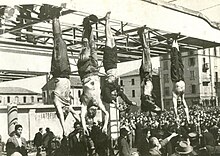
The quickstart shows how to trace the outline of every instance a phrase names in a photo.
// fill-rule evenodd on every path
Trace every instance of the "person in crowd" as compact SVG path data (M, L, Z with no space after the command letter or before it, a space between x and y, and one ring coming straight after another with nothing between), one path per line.
M97 123L99 124L94 124L92 127L90 135L92 140L94 141L95 150L98 155L101 156L108 156L107 150L108 150L110 140L109 139L108 135L104 133L101 131L102 127L102 122Z
M67 46L63 39L62 38L62 33L59 20L60 10L58 9L54 11L54 15L52 21L53 34L54 38L53 37L54 44L52 56L51 67L51 73L54 77L50 80L55 82L55 88L52 94L53 102L55 106L57 114L58 117L63 131L63 135L66 136L68 135L67 128L66 130L65 123L64 108L68 108L68 109L76 120L79 120L79 118L75 112L71 103L70 92L70 82L69 77L70 79L71 70L68 56L67 51Z
M176 34L172 37L167 40L170 51L171 61L171 79L173 83L172 99L174 108L174 112L176 116L176 121L179 122L179 117L178 113L177 108L179 105L183 105L185 111L187 122L189 122L189 113L188 106L185 100L185 91L184 72L184 67L181 54L179 50L179 46L177 42L177 40L179 36L179 34Z
M128 136L128 130L125 128L121 128L120 131L120 135L118 139L118 140L119 156L131 156L131 149L129 145Z
M95 15L91 15L89 16L84 18L83 25L82 46L83 46L81 51L79 57L77 64L79 76L80 76L83 87L83 92L80 98L82 104L81 111L81 120L84 131L88 136L89 133L86 127L86 119L85 119L87 111L87 107L91 104L95 104L96 105L101 109L105 116L105 121L104 125L102 129L103 132L107 133L107 127L109 119L109 113L107 112L105 107L102 102L101 98L100 79L98 74L99 70L97 56L97 52L92 29L91 20L98 19Z
M39 128L39 132L36 133L34 139L34 144L36 147L37 148L37 152L36 156L41 156L42 145L43 141L42 143L43 133L43 128Z
M0 134L0 156L2 156L3 153L5 149L5 144L6 143L2 142L2 136Z
M154 137L151 137L149 141L149 148L148 155L151 156L162 156L162 154L160 150L160 149L166 145L172 138L178 135L177 133L172 133L172 134L163 140L159 142L158 138Z
M111 27L110 24L110 16L111 12L107 12L106 16L104 17L105 23L105 36L106 36L104 52L103 57L103 65L105 70L106 76L104 83L104 85L102 88L102 93L101 91L102 96L102 100L106 103L116 103L116 99L118 96L121 97L124 102L129 105L136 105L136 103L129 100L127 96L124 94L123 90L119 84L118 84L117 65L118 62L117 49L114 37L112 33Z
M216 146L216 142L215 144L216 141L213 135L211 135L213 134L209 132L206 126L202 125L201 127L202 133L202 145L209 155L220 155L220 146Z
M210 132L211 134L212 132L212 136L213 135L215 140L217 140L218 136L218 132L219 128L217 125L217 121L214 120L212 123L212 125L209 130Z
M16 125L15 126L15 131L14 136L10 137L7 141L6 146L7 156L11 156L12 154L16 152L19 153L23 156L27 156L28 155L27 148L27 143L25 138L21 136L23 129L22 125L18 124Z
M46 132L47 133L43 134L42 141L44 149L45 147L46 155L49 155L50 149L50 143L55 136L54 133L50 130L51 129L47 127L45 130Z
M139 35L143 51L142 57L142 61L139 72L140 73L141 87L141 110L144 112L155 112L157 113L161 111L161 109L156 105L155 98L156 98L153 93L152 72L152 65L150 53L149 41L147 41L145 30L147 28L143 27L138 30L138 35Z
M68 138L69 152L69 156L87 156L87 141L86 137L83 132L82 124L79 122L75 122L74 125L74 131L69 134Z
M193 150L193 148L190 144L189 142L185 141L181 141L177 144L179 145L176 147L175 153L170 156L193 156L193 152L192 154Z
M143 134L140 142L138 146L137 145L137 149L138 151L140 156L147 156L147 154L149 150L149 140L151 136L151 133L149 128L145 128L141 130L143 131L142 134Z

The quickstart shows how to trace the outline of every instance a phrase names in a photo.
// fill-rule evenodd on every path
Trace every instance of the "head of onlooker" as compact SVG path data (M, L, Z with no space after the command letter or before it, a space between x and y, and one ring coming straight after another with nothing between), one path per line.
M121 128L120 131L120 136L122 137L126 137L127 136L129 131L125 128Z
M16 134L19 138L21 136L23 128L22 125L18 124L16 125L15 126L15 136Z
M43 131L43 128L39 128L39 131L42 135Z
M88 118L92 118L91 119L95 117L97 112L98 106L95 104L90 104L87 108L87 114Z
M202 133L204 133L208 131L207 127L204 125L202 125L201 128Z
M50 128L48 127L45 129L46 133L50 132Z
M192 146L190 146L189 142L185 141L180 141L178 145L175 149L176 153L181 156L190 156L191 152L192 154L193 148Z
M76 132L82 132L83 131L81 122L77 121L74 123L74 128Z

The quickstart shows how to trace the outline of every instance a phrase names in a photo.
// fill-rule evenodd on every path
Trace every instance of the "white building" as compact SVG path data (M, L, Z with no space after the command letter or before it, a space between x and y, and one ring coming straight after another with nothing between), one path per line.
M83 91L81 81L79 77L70 77L71 87L71 95L74 99L74 106L80 106L80 96L82 93L82 89ZM55 88L55 84L53 80L51 80L46 83L48 84L46 84L42 87L43 101L44 104L53 104L52 97L51 99L51 94Z
M124 92L130 100L136 102L138 105L139 106L141 105L140 96L141 96L140 81L139 69L135 69L135 70L128 72L120 76L120 85L123 86L124 90ZM156 102L159 107L161 107L161 101L160 94L161 96L160 85L160 81L158 72L155 68L153 71L153 85L154 87L153 92L156 96L157 97Z
M42 101L42 95L37 93L24 88L18 87L0 87L0 105L6 105L11 103L22 104L29 104L38 103Z
M219 80L220 62L220 46L215 48L211 48L202 50L186 52L182 52L182 58L184 66L184 78L186 85L185 95L186 101L188 105L201 104L205 106L212 105L219 105L219 84L220 78ZM167 55L161 56L160 62L161 68L161 82L162 86L163 100L165 108L168 108L172 106L172 85L170 73L170 57L167 53Z

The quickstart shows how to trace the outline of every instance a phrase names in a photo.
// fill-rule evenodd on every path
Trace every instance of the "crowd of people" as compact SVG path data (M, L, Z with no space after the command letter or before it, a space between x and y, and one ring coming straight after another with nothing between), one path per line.
M219 117L220 109L215 107L203 107L196 105L197 106L190 107L189 110L190 117L189 122L187 121L184 108L179 107L178 112L180 119L178 123L175 117L175 113L173 109L166 111L166 110L162 112L158 115L154 115L141 112L137 113L128 113L123 115L120 122L122 127L126 128L128 133L128 140L134 140L130 143L130 147L136 147L140 155L154 155L156 154L149 153L156 138L161 141L170 135L174 133L178 134L165 145L160 151L160 155L170 155L175 153L177 148L181 145L186 144L187 148L190 148L188 155L212 155L210 154L220 155L219 151L220 147L220 141L220 136L219 125L220 127ZM178 155L184 155L183 153ZM153 141L150 139L154 138Z

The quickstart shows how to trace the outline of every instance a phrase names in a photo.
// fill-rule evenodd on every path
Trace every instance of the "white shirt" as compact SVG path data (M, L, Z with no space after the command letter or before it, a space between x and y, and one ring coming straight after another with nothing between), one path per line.
M21 137L17 137L16 135L16 138L18 142L19 147L23 146L22 145Z

